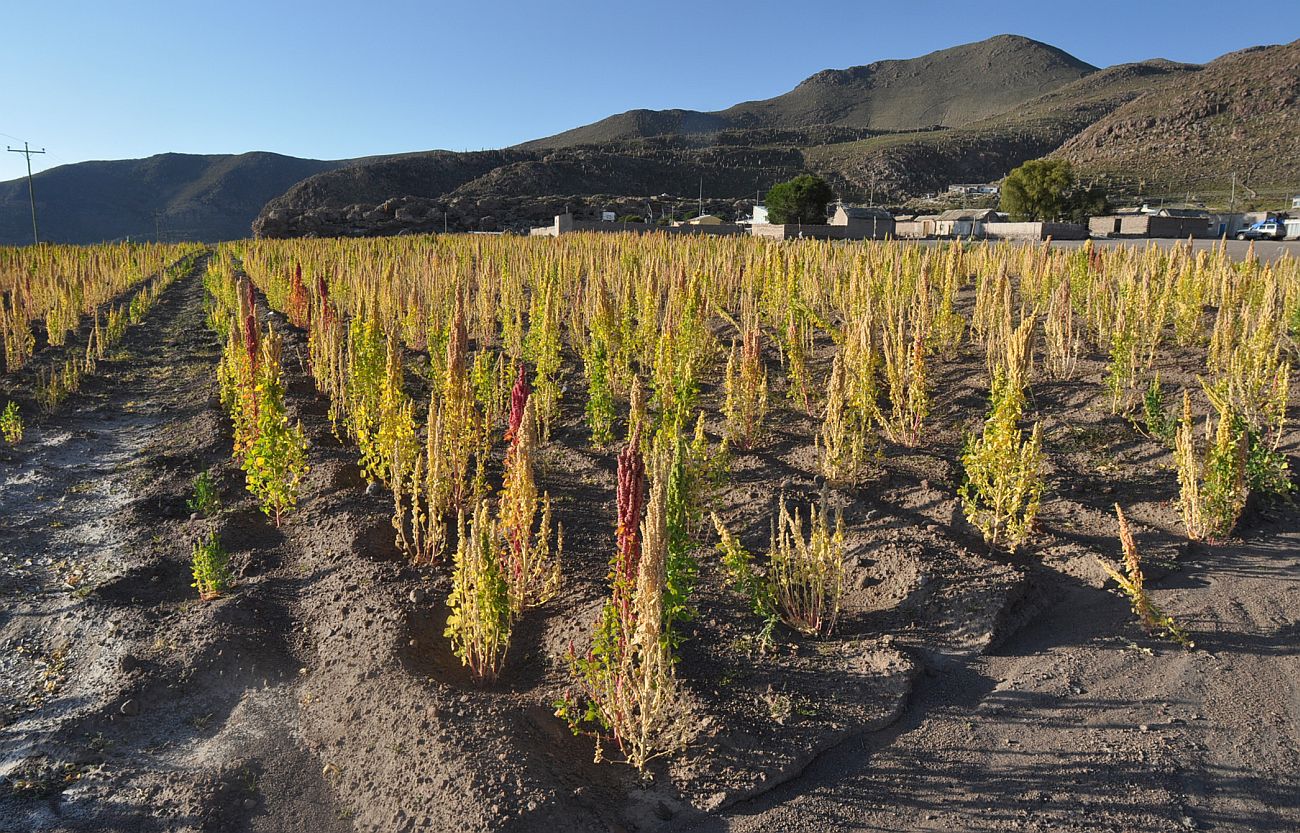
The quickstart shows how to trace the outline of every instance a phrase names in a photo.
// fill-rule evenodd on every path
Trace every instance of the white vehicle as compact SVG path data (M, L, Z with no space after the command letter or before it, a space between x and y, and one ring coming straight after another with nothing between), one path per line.
M1266 220L1254 224L1236 233L1236 240L1281 240L1286 236L1287 230L1281 221L1275 220Z

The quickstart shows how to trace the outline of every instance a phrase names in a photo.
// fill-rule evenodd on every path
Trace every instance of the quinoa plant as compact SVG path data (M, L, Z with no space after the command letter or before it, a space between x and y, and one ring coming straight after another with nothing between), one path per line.
M502 562L503 540L496 523L492 520L487 501L481 500L476 504L470 526L466 528L464 512L458 518L458 546L454 556L453 583L448 603L450 610L445 633L450 640L455 654L477 679L488 683L497 677L504 663L511 635L512 620L508 586Z
M924 422L929 413L930 401L926 348L928 329L928 300L919 291L914 299L908 299L901 288L896 288L886 295L885 320L882 332L882 351L890 406L888 414L873 402L874 417L892 441L907 447L915 447L921 443Z
M186 504L190 511L203 515L209 514L220 507L220 500L217 487L209 472L203 471L198 474L192 482L193 495L188 499Z
M1157 374L1148 385L1143 397L1143 424L1146 434L1172 448L1179 421L1166 411L1163 391Z
M558 276L552 274L542 278L542 285L534 291L529 317L529 327L525 345L525 354L534 364L533 390L537 400L535 405L539 439L543 442L549 440L552 423L558 414L561 392L559 375L562 369L560 326L562 291Z
M15 445L21 441L24 433L24 426L17 402L10 401L0 413L0 434L8 444Z
M361 472L368 481L373 482L386 473L382 465L383 455L379 438L382 400L389 375L387 344L383 330L374 318L358 318L351 319L348 328L346 362L345 425L361 452Z
M773 589L766 575L756 571L753 556L726 527L715 512L711 517L719 538L717 549L730 588L741 595L749 602L751 610L763 623L758 641L760 652L771 646L774 629L781 619Z
M695 619L696 611L691 600L699 575L699 565L693 554L694 545L689 532L691 515L696 512L698 490L688 463L690 452L684 437L678 434L672 450L671 461L665 471L668 479L665 512L666 556L663 607L664 629L672 649L676 651L684 637L677 625Z
M866 425L864 415L853 408L850 381L844 366L844 353L837 353L833 361L822 424L816 440L822 473L828 483L843 486L852 485L857 481L865 456Z
M191 586L197 589L201 601L211 601L226 593L234 581L228 567L228 557L214 532L205 540L196 541L193 546L192 555L192 575L194 580Z
M768 578L776 605L783 621L796 630L809 636L829 636L837 623L844 586L844 537L842 519L837 516L832 530L824 498L820 510L815 504L809 508L809 529L805 539L802 521L798 514L790 512L783 497L780 503L780 512L774 523L769 554Z
M726 421L726 435L731 444L751 449L761 436L768 407L768 383L761 353L761 335L756 315L743 324L740 342L733 342L732 352L726 368L724 413Z
M1005 546L1012 552L1026 541L1032 529L1042 492L1040 427L1036 423L1027 439L1019 427L1024 396L1021 390L1008 381L1008 373L1002 369L995 377L992 387L990 413L979 436L969 436L961 459L966 477L958 492L967 519L980 530L988 544L993 547Z
M447 540L445 515L449 504L446 480L441 476L444 459L441 414L436 397L430 400L423 453L417 453L407 461L395 455L393 525L397 533L396 542L399 549L416 564L431 564L439 557Z
M243 457L242 467L246 474L246 487L257 499L264 513L273 518L278 528L284 513L296 507L301 481L308 471L306 460L307 440L300 424L290 425L284 402L284 391L280 373L280 339L273 331L269 329L263 342L262 359L259 365L256 388L257 404L256 433Z
M603 335L593 332L583 349L584 374L586 378L588 398L585 413L593 444L600 446L608 445L614 438L614 424L616 415L607 342Z
M1051 378L1060 380L1073 378L1082 347L1081 333L1076 325L1071 292L1072 288L1070 276L1064 276L1057 280L1057 287L1053 290L1044 322L1045 349L1044 364L1046 372Z
M798 632L811 636L830 636L838 619L844 586L844 536L842 519L837 515L833 529L823 495L820 506L813 504L809 509L809 526L806 538L801 516L790 511L783 496L773 522L765 574L756 572L753 558L715 514L712 518L720 539L718 549L730 586L749 600L752 610L764 622L759 645L770 645L772 631L778 619Z
M495 430L502 422L505 417L510 387L508 364L504 355L500 352L480 350L474 354L470 378L475 402L482 416L484 430L490 432Z
M1187 648L1193 648L1194 644L1187 633L1177 624L1173 618L1156 607L1145 587L1138 551L1128 522L1120 506L1116 503L1115 508L1119 526L1119 532L1123 553L1123 573L1107 560L1098 557L1098 561L1103 570L1118 584L1121 591L1129 598L1131 607L1143 628L1149 633L1163 635Z
M1217 419L1206 416L1203 448L1197 441L1192 416L1189 394L1185 391L1182 417L1175 438L1174 454L1180 487L1179 504L1188 537L1193 540L1217 540L1230 534L1245 507L1248 490L1247 478L1248 440L1227 401L1216 402Z
M596 736L596 761L604 758L603 741L614 743L625 761L643 772L649 761L683 747L692 732L690 714L682 698L672 655L672 637L665 619L668 549L668 476L663 466L656 472L645 519L637 536L627 532L640 508L644 486L644 472L636 446L631 443L620 457L618 546L611 572L611 594L603 609L588 652L579 655L571 645L567 660L579 693L570 692L557 703L557 713L568 722L573 731Z
M552 543L552 520L549 494L538 495L534 471L537 429L532 396L525 403L519 424L506 455L504 480L499 501L499 531L506 541L503 557L503 567L512 614L517 616L527 609L544 603L553 597L559 586L563 539L563 529L557 529Z

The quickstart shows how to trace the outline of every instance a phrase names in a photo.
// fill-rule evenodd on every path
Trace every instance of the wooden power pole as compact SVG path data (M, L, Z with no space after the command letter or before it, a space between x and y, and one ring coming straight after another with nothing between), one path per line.
M6 146L7 151L25 154L27 165L27 175L29 187L29 202L30 200L34 244L39 244L36 209L34 198L34 188L33 184L30 157L33 154L43 154L47 151L43 148L40 150L32 150L28 147L28 143L25 140L23 149L17 149Z

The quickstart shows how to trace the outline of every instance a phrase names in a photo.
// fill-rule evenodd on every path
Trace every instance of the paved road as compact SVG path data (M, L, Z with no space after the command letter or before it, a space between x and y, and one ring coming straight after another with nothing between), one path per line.
M1255 241L1254 247L1256 257L1265 262L1275 261L1285 257L1300 258L1300 239L1291 241ZM1095 239L1091 241L1095 247L1115 247L1119 246L1142 247L1153 245L1167 249L1179 244L1186 244L1186 240L1172 239ZM1229 255L1236 261L1244 260L1252 244L1247 241L1227 240L1226 244ZM1193 240L1192 245L1195 251L1206 250L1221 244L1219 240ZM1083 245L1086 241L1053 241L1052 245L1064 248L1076 248ZM950 241L932 240L919 241L924 244L932 245ZM980 241L993 243L1000 241Z

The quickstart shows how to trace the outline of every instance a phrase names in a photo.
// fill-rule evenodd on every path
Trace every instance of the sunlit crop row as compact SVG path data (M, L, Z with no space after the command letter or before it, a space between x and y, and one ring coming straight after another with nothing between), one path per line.
M1292 484L1280 446L1286 425L1293 338L1300 329L1300 268L1295 260L1233 262L1223 250L996 245L786 242L734 238L576 235L555 240L458 236L372 240L254 241L225 249L231 270L244 270L272 305L309 334L311 372L330 405L337 433L355 443L363 473L393 492L395 537L413 560L428 563L454 555L454 587L447 636L474 673L489 680L503 668L513 622L534 602L564 594L559 530L552 530L549 499L534 481L532 457L544 451L566 404L583 414L590 444L618 456L618 513L610 543L610 594L588 647L569 656L575 689L560 710L577 730L595 732L638 766L686 739L674 692L677 650L699 570L692 554L705 539L710 496L727 474L730 453L762 449L791 412L812 417L820 476L831 489L860 489L869 452L886 444L919 449L934 444L936 405L962 375L974 372L989 395L987 412L969 415L956 493L968 521L994 549L1033 547L1036 513L1046 494L1042 460L1054 451L1036 412L1036 391L1047 385L1094 389L1097 401L1170 447L1188 537L1212 539L1231 534L1249 493L1286 493ZM781 505L766 558L754 558L715 517L727 573L770 633L777 623L821 637L835 628L842 582L843 532L831 509L814 507L802 516ZM1168 404L1155 370L1161 358L1199 361L1198 382ZM507 446L504 481L490 484L492 452Z

